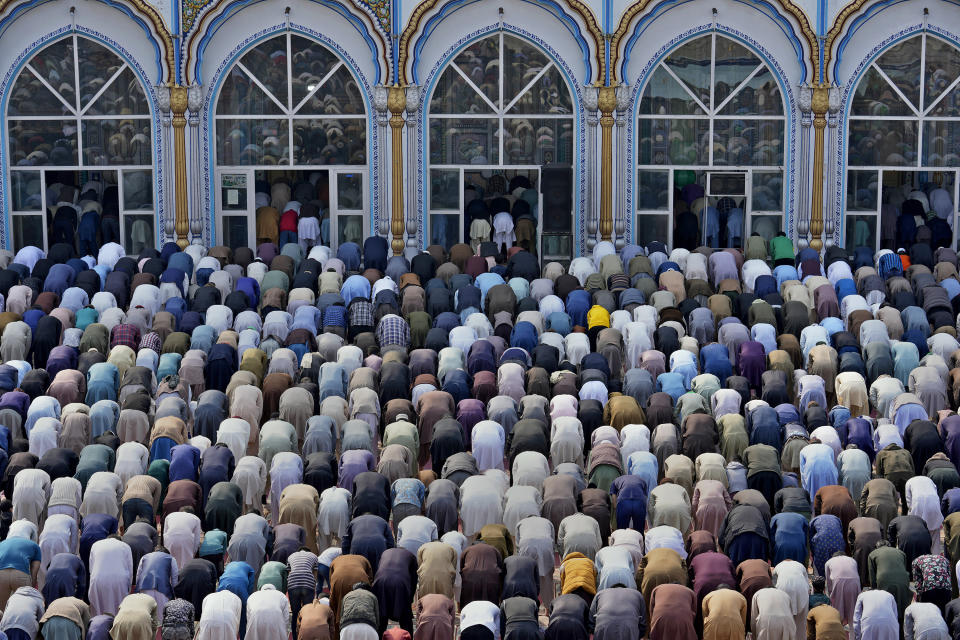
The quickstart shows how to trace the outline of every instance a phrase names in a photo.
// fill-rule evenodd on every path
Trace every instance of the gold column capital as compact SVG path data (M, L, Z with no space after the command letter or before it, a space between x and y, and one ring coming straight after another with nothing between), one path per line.
M172 121L174 136L174 177L175 199L175 228L178 246L183 249L188 246L189 216L188 205L188 191L186 169L188 160L186 152L185 135L185 130L187 122L185 115L188 107L188 87L181 85L170 84L170 108L173 116Z
M811 109L813 113L814 141L813 155L814 159L812 186L810 229L810 247L819 252L823 247L823 241L821 237L824 226L824 204L823 200L824 186L824 161L825 153L824 134L827 124L826 116L830 106L830 96L831 84L822 82L812 86Z
M613 230L612 201L613 195L613 141L612 130L615 122L613 113L617 106L616 84L605 86L599 86L598 104L601 114L600 122L601 130L601 184L599 222L599 229L601 240L610 241Z
M403 235L405 227L403 204L403 141L402 136L404 124L403 114L406 107L406 93L403 86L395 84L388 89L387 107L391 114L389 122L391 129L391 245L394 255L401 255L404 246Z

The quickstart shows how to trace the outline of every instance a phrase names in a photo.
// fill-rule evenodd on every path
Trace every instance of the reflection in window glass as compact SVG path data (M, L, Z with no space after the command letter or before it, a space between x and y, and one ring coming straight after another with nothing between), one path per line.
M430 213L430 244L436 244L448 248L460 242L460 229L459 231L460 219L459 214L442 214Z
M138 255L143 248L154 246L154 216L151 214L127 214L124 216L125 230L124 247L128 254Z
M846 206L848 211L877 211L877 201L878 175L876 171L856 171L850 170L847 175L847 189Z
M361 214L342 214L338 216L338 245L347 242L353 242L361 245L363 241L363 220L364 216Z
M876 214L869 215L848 213L846 216L846 227L845 231L846 249L852 253L855 248L860 247L868 247L872 249L875 245L876 241Z
M12 203L14 211L41 211L43 207L41 190L42 186L41 174L37 171L12 171L11 178Z
M667 210L669 203L669 189L668 185L669 171L655 171L639 170L638 175L638 210Z
M752 175L752 207L754 211L782 211L783 193L783 185L782 172L770 172L754 171Z
M670 216L661 214L653 214L649 215L637 215L637 238L636 242L641 246L646 246L652 242L656 241L665 242L668 237Z
M232 249L249 246L248 237L248 224L246 216L231 215L222 217L222 243Z
M151 180L151 171L145 170L123 171L124 193L124 209L129 210L139 210L152 208L153 204L153 194Z
M751 218L751 233L757 233L768 242L779 232L783 230L782 225L782 216L770 214L754 214Z
M13 232L13 242L15 251L27 246L34 246L41 247L44 245L43 240L43 227L44 221L43 216L37 215L12 215Z
M432 169L430 173L430 209L435 210L445 209L450 210L458 210L460 206L460 173L459 169L447 170Z
M337 175L338 207L342 210L363 210L363 200L362 187L363 183L362 174L342 173Z

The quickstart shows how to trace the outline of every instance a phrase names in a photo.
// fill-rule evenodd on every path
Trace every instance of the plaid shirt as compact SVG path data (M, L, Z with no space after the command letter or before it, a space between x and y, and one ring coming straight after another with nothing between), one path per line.
M120 345L127 346L136 351L140 345L141 337L139 328L132 324L120 324L113 327L111 331L111 348Z
M338 305L331 305L324 310L323 321L323 327L347 327L347 311L345 307Z
M152 331L145 334L140 341L139 349L150 349L154 351L158 354L160 354L162 349L162 341L159 335L155 332Z
M350 324L356 326L363 326L372 327L374 324L374 319L373 306L371 302L364 300L351 302L349 309Z
M381 348L387 345L394 345L406 348L409 346L411 337L409 325L403 318L394 314L388 314L382 318L377 326L376 333L377 339Z

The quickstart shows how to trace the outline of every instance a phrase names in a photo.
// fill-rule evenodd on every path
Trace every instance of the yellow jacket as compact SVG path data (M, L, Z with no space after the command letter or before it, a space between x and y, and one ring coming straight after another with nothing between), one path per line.
M580 552L573 552L566 555L563 559L560 572L561 588L561 594L569 594L580 588L591 594L595 594L597 576L594 563Z

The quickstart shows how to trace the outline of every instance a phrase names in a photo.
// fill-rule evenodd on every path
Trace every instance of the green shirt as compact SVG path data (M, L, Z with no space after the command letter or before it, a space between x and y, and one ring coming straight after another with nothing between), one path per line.
M257 583L257 590L261 589L266 584L271 584L279 591L285 594L287 576L289 569L285 563L275 561L271 561L266 563L262 566Z
M794 249L791 240L785 236L777 236L770 240L770 250L772 257L775 261L782 259L791 259L795 257Z

